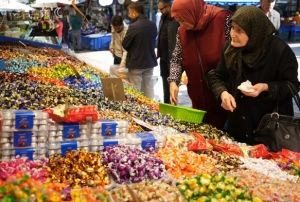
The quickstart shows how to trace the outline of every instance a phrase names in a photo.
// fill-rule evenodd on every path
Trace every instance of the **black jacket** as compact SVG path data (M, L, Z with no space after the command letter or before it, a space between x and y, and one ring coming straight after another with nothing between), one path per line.
M157 34L157 29L155 24L143 16L139 16L137 20L129 26L128 30L122 44L125 50L128 52L126 60L126 67L129 69L143 69L152 68L157 66L157 62L155 52L155 41Z
M169 77L169 71L171 55L175 47L176 41L176 36L179 25L179 23L169 16L162 16L160 23L158 38L157 54L160 59L161 64L165 64L168 66L161 65L161 76Z
M257 83L267 83L270 91L261 93L260 95L254 98L245 96L238 90L236 91L237 87L235 84L235 73L227 69L224 60L224 54L217 68L210 71L206 76L208 84L217 98L220 99L220 94L225 90L232 94L235 94L235 99L238 107L233 112L229 114L228 121L228 131L236 140L250 144L254 144L253 138L256 128L260 120L264 114L274 112L278 105L279 114L293 115L292 93L290 91L287 85L287 81L291 81L298 90L299 84L297 76L298 65L296 57L290 47L286 43L276 36L273 36L264 58L260 61L256 67L251 69L243 65L241 81L250 80L254 86Z

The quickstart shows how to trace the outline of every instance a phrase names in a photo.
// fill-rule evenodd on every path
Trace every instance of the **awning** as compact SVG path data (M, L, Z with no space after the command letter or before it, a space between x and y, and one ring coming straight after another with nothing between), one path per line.
M22 11L28 12L30 11L35 9L25 4L17 2L18 1L12 0L1 0L0 3L0 11Z
M260 0L205 0L205 2L213 4L227 5L231 5L235 4L240 5L258 5L260 2Z

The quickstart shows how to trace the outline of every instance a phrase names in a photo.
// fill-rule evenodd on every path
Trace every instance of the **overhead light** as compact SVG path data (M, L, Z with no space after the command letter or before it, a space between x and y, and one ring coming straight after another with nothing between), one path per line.
M98 0L99 4L102 6L108 6L112 4L113 2L113 0Z

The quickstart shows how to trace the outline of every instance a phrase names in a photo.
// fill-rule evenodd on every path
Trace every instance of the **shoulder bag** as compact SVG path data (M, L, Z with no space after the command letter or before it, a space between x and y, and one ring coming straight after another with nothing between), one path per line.
M288 149L293 151L300 152L300 118L294 117L295 116L280 115L278 112L278 104L277 106L277 112L270 113L263 116L255 132L255 136L254 138L256 142L262 143L266 145L270 151L276 152L282 149ZM298 93L298 89L297 91L292 83L288 82L287 85L293 96L295 102L300 110L300 99Z

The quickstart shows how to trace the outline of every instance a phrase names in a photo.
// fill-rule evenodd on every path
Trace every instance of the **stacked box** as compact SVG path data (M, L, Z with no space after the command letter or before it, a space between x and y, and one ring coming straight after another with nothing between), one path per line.
M72 150L82 149L88 151L89 151L89 128L87 124L80 124L74 123L70 124L68 123L62 124L58 124L54 122L49 122L49 141L48 152L49 156L50 156L54 154L60 154L65 155L67 151Z
M49 141L48 152L49 156L56 154L60 154L65 155L66 151L73 150L82 149L88 151L99 151L104 147L102 146L121 144L127 144L125 137L128 130L128 122L126 121L102 120L94 123L80 124L58 124L53 122L49 122Z
M108 146L122 144L128 144L126 137L126 135L128 132L128 125L129 125L127 121L101 120L91 125L90 144L90 151L100 151L103 147Z
M17 156L25 156L32 160L46 157L46 144L48 140L48 129L47 125L48 121L48 114L44 112L40 111L18 110L3 110L1 116L2 114L2 122L0 143L1 155L2 153L1 160L9 160L14 158Z

